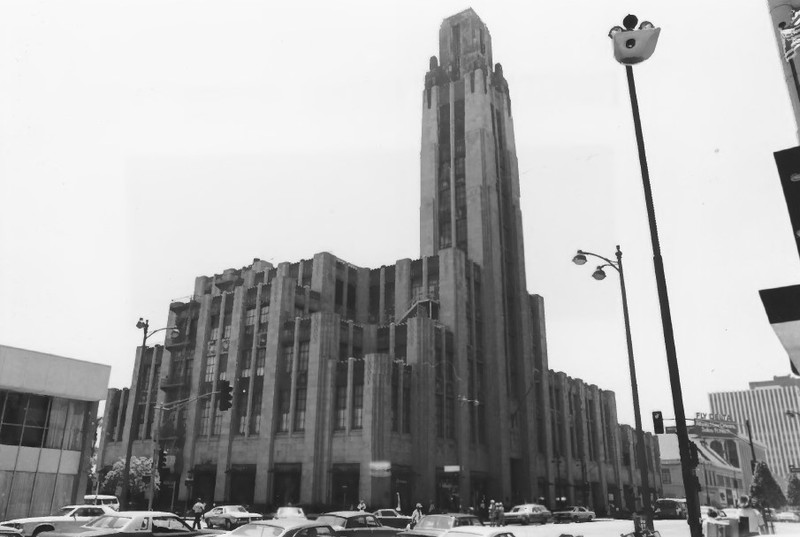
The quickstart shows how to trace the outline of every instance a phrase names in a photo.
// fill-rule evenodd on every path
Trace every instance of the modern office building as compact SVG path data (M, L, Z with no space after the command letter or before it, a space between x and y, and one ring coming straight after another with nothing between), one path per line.
M81 501L85 491L96 426L98 404L107 394L110 366L0 345L0 520L49 514L62 506Z
M709 393L710 405L712 413L729 415L738 425L740 431L746 431L746 422L749 421L753 439L766 447L766 460L773 475L785 490L790 473L789 466L800 466L800 415L794 417L787 415L787 411L800 412L800 379L788 376L775 377L770 381L749 382L749 390ZM751 457L747 453L739 458L749 461Z
M612 504L632 509L638 485L617 454L633 453L631 439L623 441L612 394L548 369L543 298L527 292L520 208L520 191L509 90L500 64L493 65L491 37L483 23L471 8L445 20L441 28L439 58L432 57L422 93L421 256L372 269L357 267L326 252L298 262L274 265L256 258L249 266L195 279L193 295L170 304L169 325L179 327L181 335L168 337L164 346L138 352L131 391L112 390L109 396L109 425L102 450L104 467L125 454L136 399L134 454L150 454L155 405L197 398L196 402L165 415L161 440L176 459L157 502L164 507L194 497L259 505L293 502L346 505L365 499L370 506L396 505L398 494L404 508L418 501L448 509L477 505L483 497L514 502L542 498L553 506L556 497L585 500L602 513ZM234 385L233 409L218 411L219 381ZM654 440L647 439L654 465L658 460Z

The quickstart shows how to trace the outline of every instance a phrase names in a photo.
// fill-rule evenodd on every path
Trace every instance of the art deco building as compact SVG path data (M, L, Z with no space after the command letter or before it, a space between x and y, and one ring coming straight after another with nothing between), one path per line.
M470 9L442 22L439 57L431 58L422 97L421 200L421 256L373 269L355 266L326 252L295 263L272 264L256 259L250 266L196 279L192 297L171 303L169 322L181 328L181 335L137 357L131 393L137 393L141 420L134 429L137 438L150 438L155 404L200 397L197 402L167 416L161 438L176 457L172 473L177 491L166 486L159 501L162 505L192 496L258 505L294 502L346 505L363 498L373 506L396 505L398 494L404 508L418 501L452 509L478 504L481 498L555 501L556 497L588 502L603 513L611 502L624 507L627 486L632 507L635 483L618 457L622 446L613 395L548 369L543 298L527 292L520 207L520 190L509 89L500 65L492 63L491 37L482 20ZM108 410L118 418L105 439L104 465L123 455L133 409L126 392L114 391ZM218 381L227 380L235 386L232 411L217 411ZM149 453L149 442L136 441L135 453ZM655 443L648 439L653 462L658 460Z

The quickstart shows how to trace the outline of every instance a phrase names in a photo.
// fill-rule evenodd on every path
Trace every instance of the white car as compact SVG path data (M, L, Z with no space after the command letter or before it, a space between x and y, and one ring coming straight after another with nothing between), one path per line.
M204 520L209 528L220 527L230 530L235 527L255 521L263 518L261 514L248 512L242 505L226 505L214 507L203 515Z
M0 522L0 525L9 526L20 530L27 537L34 537L44 531L60 531L67 528L78 527L95 518L107 514L117 512L107 505L70 505L63 507L51 516L23 518Z
M495 527L485 526L458 526L443 533L440 537L516 537L514 535L508 526Z
M796 512L791 511L782 512L778 513L774 516L774 521L785 522L791 522L795 523L800 522L800 515Z
M288 506L286 507L280 507L278 508L274 517L276 519L289 519L294 518L305 519L307 518L302 508L298 507Z

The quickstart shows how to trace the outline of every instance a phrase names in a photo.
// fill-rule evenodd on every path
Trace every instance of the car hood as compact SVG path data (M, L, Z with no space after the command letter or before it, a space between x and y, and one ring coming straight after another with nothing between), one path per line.
M24 524L40 522L51 522L68 521L72 521L76 519L71 516L45 516L43 517L37 517L23 518L4 521L4 523L13 523Z

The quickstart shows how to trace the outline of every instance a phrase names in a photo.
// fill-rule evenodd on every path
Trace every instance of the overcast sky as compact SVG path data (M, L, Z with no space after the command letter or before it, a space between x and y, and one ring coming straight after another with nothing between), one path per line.
M419 153L423 81L430 55L438 55L438 29L444 18L472 6L490 29L495 62L501 62L510 87L520 173L528 291L545 297L550 367L616 392L620 419L633 423L619 285L614 273L600 283L591 278L593 265L575 266L570 261L578 247L611 257L617 243L623 250L644 423L651 430L650 411L673 415L647 223L624 68L614 61L607 31L631 11L663 29L652 59L635 69L687 414L708 410L709 391L745 389L748 381L789 374L789 359L769 326L757 290L800 283L800 269L772 152L797 145L795 126L765 1L727 3L599 0L574 2L336 1L287 2L177 1L4 1L0 12L0 343L112 365L111 387L129 386L135 348L142 338L134 323L143 315L155 329L166 325L169 300L192 294L194 278L248 265L255 258L294 262L325 250L355 265L374 268L419 255Z

